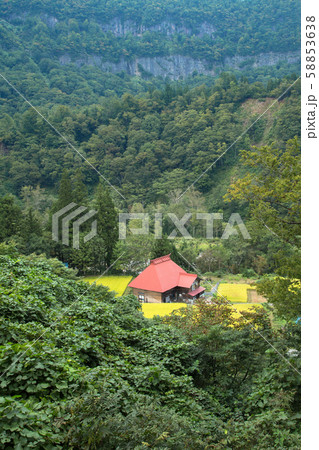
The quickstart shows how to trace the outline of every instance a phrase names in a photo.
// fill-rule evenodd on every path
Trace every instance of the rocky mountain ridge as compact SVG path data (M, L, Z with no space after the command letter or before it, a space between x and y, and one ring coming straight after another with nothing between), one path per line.
M85 66L85 65L98 67L107 72L116 73L124 72L130 75L136 76L147 75L166 77L175 80L189 76L195 73L214 76L220 71L231 69L241 70L242 67L248 67L257 68L265 66L272 66L284 61L288 63L298 63L300 60L300 52L295 51L286 53L277 53L271 52L249 57L242 56L226 57L222 63L217 62L212 64L205 61L186 56L180 55L145 57L137 57L132 60L123 58L118 62L114 63L97 55L88 55L78 58L72 58L67 54L60 56L59 60L62 65L73 63L79 67Z

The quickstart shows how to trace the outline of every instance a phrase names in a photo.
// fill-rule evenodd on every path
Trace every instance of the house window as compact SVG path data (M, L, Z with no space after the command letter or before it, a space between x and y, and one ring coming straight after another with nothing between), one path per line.
M138 296L138 300L142 303L146 302L145 301L145 297L144 293L139 293Z

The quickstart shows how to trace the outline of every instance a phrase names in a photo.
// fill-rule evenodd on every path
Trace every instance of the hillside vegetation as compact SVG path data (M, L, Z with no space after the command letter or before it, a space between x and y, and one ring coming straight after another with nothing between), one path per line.
M291 368L250 326L255 326L283 355L291 348L300 349L300 326L292 325L275 334L271 328L267 313L261 308L253 312L243 312L245 317L232 318L232 309L220 299L213 305L200 304L196 309L186 309L182 315L155 321L144 318L135 296L114 298L104 286L96 287L74 279L71 272L55 260L21 256L11 247L1 245L0 252L0 373L0 445L4 448L26 448L53 449L61 448L88 449L161 448L175 449L237 448L299 448L299 376L297 372L300 364L299 358L290 358Z
M266 86L258 82L250 83L244 79L237 81L234 75L224 74L211 88L204 85L192 89L167 84L164 89L152 91L142 96L123 95L86 107L73 107L62 105L51 107L41 93L35 93L35 97L43 100L40 110L54 127L67 138L95 168L103 174L124 196L129 204L139 201L144 204L167 201L171 189L183 191L239 137L295 80L296 75L281 81L270 80ZM7 86L5 104L0 122L1 158L0 172L4 182L2 190L19 195L23 186L40 186L56 193L63 168L68 169L73 176L80 166L83 170L85 184L91 189L98 183L98 175L64 140L31 109ZM237 154L240 149L248 150L252 144L264 144L276 141L281 148L288 139L300 135L300 82L297 82L248 132L196 185L196 190L206 194L215 188L214 197L217 209L223 206L222 198L230 181L231 172L225 170L238 164ZM81 95L81 90L75 89L74 94ZM122 201L117 195L116 202Z

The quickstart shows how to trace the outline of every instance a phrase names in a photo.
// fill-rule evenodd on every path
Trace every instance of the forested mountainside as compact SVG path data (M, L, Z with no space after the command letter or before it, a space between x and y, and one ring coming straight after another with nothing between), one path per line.
M281 250L294 258L292 278L299 277L298 251L288 249L298 241L300 216L298 212L299 198L298 181L292 188L290 177L293 169L298 178L300 166L300 150L295 141L286 152L287 140L300 136L300 83L296 75L280 80L270 80L266 86L260 82L250 83L244 79L237 81L235 76L225 73L210 87L204 85L193 88L167 84L164 89L153 89L143 95L124 94L87 107L43 104L39 109L50 122L74 147L72 148L32 109L7 88L6 111L0 120L1 144L0 174L3 180L0 204L2 214L0 241L14 239L24 253L41 252L55 256L84 273L97 273L104 270L106 244L109 263L122 255L113 270L137 273L153 255L154 235L140 236L128 235L127 241L116 242L117 231L114 223L114 237L104 222L105 204L113 221L117 222L117 211L148 212L152 219L157 211L164 214L163 233L168 236L172 231L172 224L165 215L170 212L182 218L185 213L210 212L223 212L225 222L233 212L240 213L253 238L243 242L241 235L225 240L221 239L224 222L215 228L214 241L201 242L205 234L201 224L192 222L186 226L196 239L187 243L177 241L178 248L189 261L195 261L203 272L211 271L253 274L272 273L284 259ZM99 224L105 228L102 241L96 237L77 250L52 241L51 219L52 213L71 203L87 205L98 211ZM253 199L257 201L255 217L251 218L247 207L252 200L246 181L225 203L225 195L233 183L251 173L259 176L260 193L254 192ZM109 181L121 195L110 189L116 208L112 207L105 182L98 188L99 174L78 155L77 151ZM240 156L240 151L246 151L254 159L247 164ZM162 254L174 252L174 246L161 246ZM261 157L251 146L265 146ZM298 237L285 236L279 239L283 230ZM217 159L216 164L202 176L200 175ZM234 141L248 128L247 132L233 145ZM260 207L264 202L266 212L262 214ZM294 222L287 231L284 224ZM186 265L175 253L179 264ZM187 189L200 176L193 188ZM261 119L251 126L262 113ZM178 202L177 198L188 189ZM14 193L15 199L6 194ZM75 91L74 95L80 95L81 91Z
M286 141L300 134L300 82L295 83L277 103L276 99L296 80L297 75L281 80L270 80L266 86L259 82L251 83L244 79L237 81L234 75L224 74L211 88L204 85L190 89L182 86L167 84L164 89L154 89L142 96L125 95L120 98L114 97L86 107L72 107L61 105L52 106L44 101L38 109L80 152L97 169L126 197L127 205L138 201L145 205L158 202L168 202L172 191L183 191L261 114L275 102L267 112L229 151L221 160L196 183L195 189L201 193L210 194L211 207L220 208L224 206L223 197L232 178L240 173L241 167L238 163L238 150L249 149L253 145L269 144L274 141L282 149ZM85 183L91 193L98 183L98 175L56 132L9 87L1 85L6 95L2 110L7 112L0 119L2 193L10 192L19 196L24 186L41 186L56 196L63 169L67 169L73 175L82 167ZM82 89L73 89L73 98L81 95ZM116 201L125 206L121 197L117 196ZM39 100L42 94L35 91L34 96Z
M252 146L273 145L267 152L284 152L288 140L300 135L300 88L298 63L292 63L299 46L299 3L278 1L164 2L73 2L26 1L1 3L1 56L3 64L0 81L0 143L1 209L3 213L1 240L15 239L23 253L44 252L58 257L83 272L101 270L102 263L96 256L105 247L91 241L80 252L52 243L50 227L51 213L73 201L96 208L100 172L121 194L111 189L110 194L118 211L172 212L183 216L184 212L206 211L211 212L223 211L225 221L234 210L248 220L247 198L224 198L230 186L249 172L260 171L241 163L240 150L251 151ZM224 270L236 273L253 269L260 273L268 273L276 269L274 236L267 235L260 245L259 236L244 245L240 239L220 243L220 257L213 262L197 244L182 248L191 261L202 255L201 271ZM238 67L220 74L194 73L184 80L170 80L170 73L163 67L165 77L150 77L140 66L137 72L124 69L140 58L176 58L194 69L194 58L207 68L234 59ZM114 270L139 270L152 254L152 236L148 242L131 241L126 246L126 261ZM107 62L126 65L120 73L107 72L103 64ZM278 64L253 68L251 58ZM194 237L203 238L203 229L192 224ZM50 123L52 127L20 96L25 96ZM200 176L198 180L179 202L175 199ZM165 221L163 234L170 234L172 225ZM115 260L122 246L117 244L111 259ZM213 168L201 175L218 158ZM216 238L220 239L222 230L217 230ZM234 143L245 130L243 137ZM295 165L298 171L298 156Z
M112 73L122 72L147 78L152 75L176 79L197 73L216 75L227 68L248 73L253 69L255 78L259 73L257 68L271 66L276 75L283 69L288 73L298 68L300 61L299 51L300 41L300 2L296 0L220 0L202 0L195 2L188 0L169 0L158 2L148 0L122 1L83 0L67 1L32 0L28 1L14 0L2 3L0 29L2 57L7 58L9 52L12 61L12 52L17 52L16 58L21 60L23 53L45 74L57 69L56 65L75 63L75 67L90 65ZM8 61L7 65L11 67L13 62Z

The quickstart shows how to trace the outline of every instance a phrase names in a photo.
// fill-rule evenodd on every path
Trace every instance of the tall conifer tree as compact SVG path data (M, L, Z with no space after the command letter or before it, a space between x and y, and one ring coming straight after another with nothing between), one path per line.
M115 246L118 239L118 216L112 199L108 188L104 184L100 183L98 186L96 194L95 208L97 209L97 223L98 237L102 239L105 255L105 261L107 267L111 264L114 253Z
M88 195L87 188L84 182L84 177L81 169L77 169L74 176L73 181L73 201L79 205L81 205L85 206L87 203L87 197Z
M58 199L55 205L54 210L56 211L64 207L73 202L73 193L71 177L70 176L69 171L65 170L64 170L61 178L58 196Z

